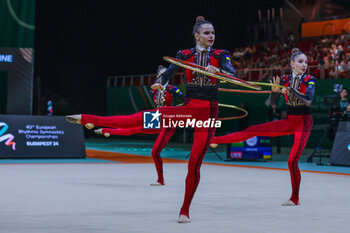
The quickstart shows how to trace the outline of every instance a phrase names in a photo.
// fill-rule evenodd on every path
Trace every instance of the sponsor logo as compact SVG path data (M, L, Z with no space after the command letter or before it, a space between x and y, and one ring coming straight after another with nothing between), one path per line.
M198 120L190 115L184 115L180 114L172 115L162 115L158 109L155 113L155 111L151 112L144 112L143 115L143 129L160 129L161 127L166 128L190 128L188 127L197 128L220 128L221 126L221 121L214 118L209 118L206 120Z
M158 109L156 112L143 112L143 128L146 129L160 129L161 127L161 114Z
M214 119L216 118L210 118L204 121L200 120L196 120L195 118L190 118L192 119L181 120L163 119L163 127L166 128L178 127L181 128L187 128L191 127L194 128L220 128L221 126L221 121L217 120Z
M249 138L251 139L246 140L247 145L252 147L256 145L258 141L258 137L254 136L256 137Z
M5 134L5 133L9 127L8 126L6 123L2 122L0 122L0 143L4 141L6 146L12 146L12 150L16 150L16 142L12 141L14 140L14 136L11 134Z

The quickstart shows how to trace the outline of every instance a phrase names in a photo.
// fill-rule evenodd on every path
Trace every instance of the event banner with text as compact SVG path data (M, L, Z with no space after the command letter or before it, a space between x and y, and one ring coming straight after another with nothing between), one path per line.
M63 116L36 116L14 115L0 115L0 158L86 158L83 130L82 126L68 123Z
M303 38L312 37L316 37L330 35L341 34L343 29L346 32L348 32L350 28L350 18L342 18L344 19L339 19L329 20L310 22L302 23L302 36Z

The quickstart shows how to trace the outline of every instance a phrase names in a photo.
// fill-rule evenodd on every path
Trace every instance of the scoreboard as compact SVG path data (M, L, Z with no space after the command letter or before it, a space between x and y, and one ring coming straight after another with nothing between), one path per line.
M228 144L227 149L227 160L254 160L263 159L270 160L272 157L272 148L271 137L255 136L245 141L238 143L236 143Z

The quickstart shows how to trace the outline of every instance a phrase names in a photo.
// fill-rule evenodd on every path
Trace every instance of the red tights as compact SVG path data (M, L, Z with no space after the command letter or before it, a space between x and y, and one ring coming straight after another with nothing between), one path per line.
M189 208L194 195L200 180L200 170L201 164L210 142L213 137L216 129L214 128L195 128L193 145L188 165L188 173L186 179L185 195L183 204L180 213L189 216ZM216 119L218 111L218 105L216 101L211 101L195 99L190 99L188 103L182 106L176 107L164 107L157 109L162 113L162 117L166 115L191 115L191 118L204 121L209 118ZM143 125L143 112L138 112L131 115L122 115L106 117L102 117L93 115L88 115L82 114L81 124L84 125L88 123L92 123L96 126L101 126L124 129L139 127ZM158 138L152 151L152 156L155 161L155 163L160 181L164 182L162 171L162 161L159 155L161 151L165 146L174 132L176 128L167 128L162 130ZM189 117L178 117L177 120L185 120Z
M301 155L306 145L313 123L311 115L288 115L287 119L269 122L263 124L251 126L246 129L242 131L233 133L228 135L218 137L214 137L211 143L220 144L241 142L255 136L267 136L272 137L285 135L294 134L294 142L289 156L288 163L291 178L292 188L292 194L290 200L297 204L299 200L299 190L301 178L300 171L298 167L298 162Z

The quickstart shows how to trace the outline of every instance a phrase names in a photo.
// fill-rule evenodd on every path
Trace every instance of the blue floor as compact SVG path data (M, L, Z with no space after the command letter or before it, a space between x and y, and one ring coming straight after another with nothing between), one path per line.
M93 140L95 141L86 141L86 148L89 149L105 151L111 152L132 154L148 156L151 156L151 154L153 143L152 141L147 142L117 140L119 141L109 140L110 141L104 140L99 141ZM288 154L284 155L280 155L279 157L284 157L286 161L274 161L274 155L273 160L269 161L224 161L219 159L214 152L209 149L204 159L204 162L213 163L227 164L231 164L243 166L253 166L271 168L282 168L287 169L288 167L287 162ZM180 159L187 159L186 156L190 153L191 145L189 144L170 143L166 148L162 151L161 156L165 158ZM300 162L299 165L300 169L306 171L315 171L322 172L341 173L350 174L350 167L324 165L324 166L313 163ZM221 147L222 148L215 150L221 158L225 159L226 155L225 148ZM307 160L304 157L302 160Z
M318 165L315 163L299 163L299 166L300 170L309 171L327 172L336 173L343 173L350 174L350 167L340 166L323 165ZM215 163L230 164L232 164L244 166L253 166L271 168L283 168L288 169L288 167L287 162L274 161L260 162L255 162L251 161L247 162L233 162L219 161Z

